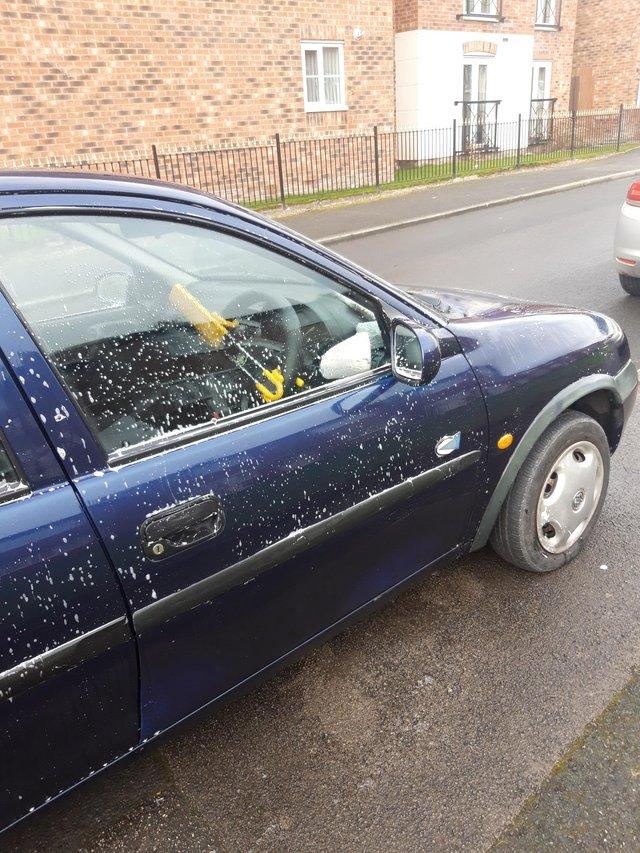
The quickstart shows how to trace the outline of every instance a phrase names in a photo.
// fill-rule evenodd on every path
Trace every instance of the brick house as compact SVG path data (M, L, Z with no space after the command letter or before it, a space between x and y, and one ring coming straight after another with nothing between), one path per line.
M337 0L259 0L253 4L223 0L23 0L0 0L0 89L3 107L0 122L0 161L6 163L31 158L114 155L148 149L152 143L169 148L264 140L278 131L286 136L353 133L372 126L393 127L394 115L393 0L356 0L347 4Z
M623 103L627 106L640 106L640 9L637 3L616 3L613 7L602 0L579 0L578 4L573 64L573 86L572 101L576 109L606 109Z
M607 107L620 100L635 100L638 84L638 26L631 9L609 14L602 0L553 0L301 0L260 0L252 4L227 0L13 0L0 0L0 165L69 158L100 161L144 153L147 158L154 143L163 151L272 143L276 131L285 139L370 134L373 130L448 128L431 156L452 152L452 122L476 124L473 140L460 129L456 146L479 142L484 124L533 120L543 130L553 101L558 112L569 108L577 1L580 5L580 32L573 74L580 79L582 104ZM370 160L371 138L364 142L347 142L341 158L352 173L363 154ZM395 149L395 140L386 137L381 148L386 161L424 159L426 152ZM292 175L313 159L313 150L300 145L288 158ZM266 152L270 180L276 180L273 145ZM629 44L622 63L614 47ZM493 140L497 149L515 144L511 141ZM246 159L242 171L254 169ZM224 169L238 168L225 160Z
M538 0L446 0L438 4L427 0L396 0L395 16L396 70L396 120L398 128L448 128L454 121L517 122L519 114L526 121L531 114L546 115L554 98L556 110L568 110L577 0Z

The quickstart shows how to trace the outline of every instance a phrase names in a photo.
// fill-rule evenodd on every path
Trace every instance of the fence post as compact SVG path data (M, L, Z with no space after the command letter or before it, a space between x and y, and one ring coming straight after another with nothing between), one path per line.
M623 113L624 107L622 102L619 109L619 117L617 134L616 151L619 151L620 149L622 130L623 117Z
M152 154L153 158L156 177L157 179L161 178L160 168L158 155L156 145L152 143L151 149L152 147Z
M575 108L572 112L571 134L570 153L572 157L575 150L575 141L576 119L576 112Z
M521 134L522 118L521 113L518 114L517 137L517 155L516 166L520 168L521 162Z
M380 184L380 172L379 153L379 149L378 126L376 125L373 129L374 146L375 168L375 185L379 190Z
M455 179L457 170L457 155L456 148L457 126L457 122L455 118L453 120L453 133L452 156L452 177Z
M277 162L279 186L280 198L282 207L286 208L285 193L281 147L280 134L276 132L275 137L275 141Z

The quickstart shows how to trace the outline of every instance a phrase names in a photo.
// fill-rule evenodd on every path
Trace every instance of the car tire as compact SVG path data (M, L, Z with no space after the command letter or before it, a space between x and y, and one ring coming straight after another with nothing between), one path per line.
M577 411L566 411L549 426L537 441L522 466L503 504L490 539L493 548L503 559L520 569L539 573L557 570L578 556L597 521L607 493L610 465L610 453L606 434L595 420Z
M625 292L633 296L640 296L640 278L635 277L620 273L619 277L621 285Z

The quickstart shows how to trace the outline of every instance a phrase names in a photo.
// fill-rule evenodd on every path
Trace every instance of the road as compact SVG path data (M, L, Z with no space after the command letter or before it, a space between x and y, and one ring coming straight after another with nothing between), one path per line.
M395 283L436 287L459 287L503 293L519 297L584 306L606 312L623 324L637 353L640 346L640 307L621 290L611 263L613 234L618 211L629 183L627 179L578 189L443 220L337 244L331 248Z
M138 757L124 762L2 837L5 850L170 851L354 851L473 851L485 849L501 836L508 850L510 826L529 797L547 785L553 768L574 741L628 681L640 655L640 595L637 536L640 525L640 417L635 416L613 461L610 491L597 532L579 559L566 570L542 578L511 570L486 549L424 580L373 616L214 715L201 715ZM397 283L456 286L592 307L609 313L625 327L636 355L640 357L640 303L622 293L611 267L612 232L626 180L580 189L346 243L333 248Z

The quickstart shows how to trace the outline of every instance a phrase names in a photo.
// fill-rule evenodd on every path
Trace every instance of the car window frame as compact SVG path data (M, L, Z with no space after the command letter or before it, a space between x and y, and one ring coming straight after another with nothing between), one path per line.
M204 440L303 408L314 403L369 384L376 378L386 376L393 377L390 354L390 337L388 338L389 352L389 363L344 379L331 380L317 388L302 391L293 396L223 417L216 421L202 423L175 432L157 436L119 450L107 452L90 417L76 400L60 370L46 354L26 317L9 292L4 282L0 278L0 291L9 303L86 427L107 467L117 469L130 463ZM248 242L288 259L348 289L352 289L375 305L379 321L388 337L390 332L390 319L397 314L397 309L390 306L377 294L372 293L352 280L283 246L241 228L199 216L192 216L165 211L121 207L38 207L7 210L0 213L0 219L31 219L55 216L86 216L92 219L103 217L141 218L186 224L216 232ZM282 235L288 239L299 235ZM365 272L353 267L358 274ZM380 286L372 279L374 286Z

